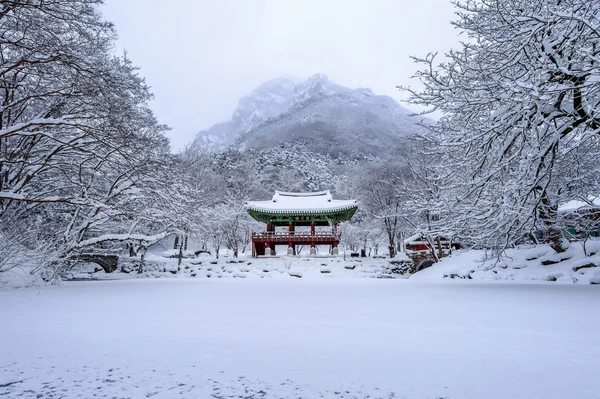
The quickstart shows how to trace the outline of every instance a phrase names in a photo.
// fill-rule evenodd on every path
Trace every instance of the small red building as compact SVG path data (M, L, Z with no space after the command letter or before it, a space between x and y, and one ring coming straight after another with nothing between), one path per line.
M251 217L258 221L266 224L266 231L252 234L252 257L267 255L276 255L276 245L287 245L287 255L295 254L295 245L310 245L310 255L316 255L316 245L331 245L331 254L338 254L339 235L337 227L340 222L350 220L358 208L357 200L333 200L330 191L308 193L293 193L276 191L271 201L249 201L246 205L247 210ZM297 227L311 227L305 231L298 231Z

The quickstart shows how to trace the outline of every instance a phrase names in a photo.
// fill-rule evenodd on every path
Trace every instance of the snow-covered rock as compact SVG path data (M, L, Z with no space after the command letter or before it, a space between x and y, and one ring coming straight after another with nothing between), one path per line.
M305 81L298 84L293 90L293 104L296 105L320 96L328 96L344 92L350 92L351 90L339 85L330 82L327 76L322 74L316 74Z
M233 114L230 127L232 132L241 133L246 133L270 118L274 117L286 111L291 105L293 101L296 88L301 81L299 78L288 76L283 76L278 78L270 80L262 84L255 89L248 95L241 98L238 105Z
M171 249L161 253L161 257L162 256L166 258L178 258L179 256L179 249ZM182 257L185 258L193 258L195 257L195 253L193 251L185 250L183 251L182 252Z
M525 246L507 250L505 255L499 259L482 250L469 250L459 251L428 268L418 272L409 278L415 281L424 281L448 279L500 280L528 282L537 281L545 281L572 284L600 284L600 241L589 240L586 244L587 253L592 256L585 256L582 244L578 242L571 243L567 251L557 254L549 245Z

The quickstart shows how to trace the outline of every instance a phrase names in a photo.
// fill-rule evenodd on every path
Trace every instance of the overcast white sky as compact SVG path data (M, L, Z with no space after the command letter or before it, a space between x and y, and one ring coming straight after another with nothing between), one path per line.
M324 73L334 82L350 87L368 87L378 94L387 94L401 101L403 94L394 89L398 85L418 85L410 76L417 69L408 56L424 55L429 51L445 52L459 43L457 33L450 24L454 17L454 9L448 0L171 0L105 0L104 12L106 19L114 23L119 34L117 51L127 50L130 58L139 67L155 95L152 107L159 120L173 128L169 135L174 149L181 148L191 141L198 131L230 118L239 98L264 81L285 74L306 78L315 73Z

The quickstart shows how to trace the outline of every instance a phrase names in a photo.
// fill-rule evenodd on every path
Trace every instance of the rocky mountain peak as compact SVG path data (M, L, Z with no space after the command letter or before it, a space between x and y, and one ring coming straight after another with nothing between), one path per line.
M285 75L265 82L241 99L230 121L219 124L199 133L192 144L192 148L210 150L215 150L232 145L249 148L270 148L285 142L292 143L306 143L310 151L330 154L375 155L390 153L404 139L419 130L407 111L391 97L377 95L367 88L351 89L332 82L324 74L316 74L305 80Z
M291 76L285 75L265 82L260 85L249 94L241 98L233 114L231 121L231 130L240 133L244 133L263 122L286 111L292 105L294 88L301 82L301 79Z
M314 97L322 95L330 95L343 88L330 82L327 76L322 74L315 74L305 81L298 84L293 91L294 102L297 103L302 102Z

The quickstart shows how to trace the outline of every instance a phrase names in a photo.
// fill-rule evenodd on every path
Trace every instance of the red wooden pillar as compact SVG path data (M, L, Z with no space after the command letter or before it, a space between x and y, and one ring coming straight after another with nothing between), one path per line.
M311 241L310 254L312 255L316 255L315 235L315 224L313 221L311 224Z
M265 255L275 255L275 249L274 242L272 242L273 238L272 236L273 236L274 227L271 223L267 223L266 228L265 240L264 244L265 248Z
M334 238L332 246L332 254L335 255L339 254L338 245L338 241L337 237L338 237L337 223L334 223L333 228Z
M294 245L293 241L294 229L294 225L290 222L289 226L289 230L288 249L288 255L293 255L294 253Z

